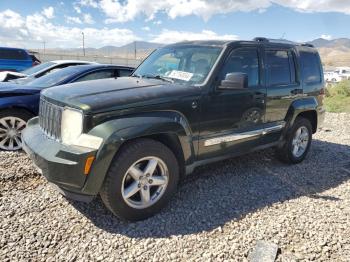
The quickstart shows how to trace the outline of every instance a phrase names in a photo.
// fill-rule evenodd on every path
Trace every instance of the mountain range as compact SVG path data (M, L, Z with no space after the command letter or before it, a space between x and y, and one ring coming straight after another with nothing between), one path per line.
M346 38L342 38L330 40L320 38L309 42L309 43L314 45L318 49L322 59L323 64L328 67L337 66L350 66L350 39ZM139 59L144 57L148 54L153 50L163 46L165 44L142 41L137 41L119 47L115 46L106 46L99 48L86 48L85 51L88 56L122 57L134 58L135 56ZM48 53L67 54L77 55L82 53L82 48L61 49L58 48L54 49L47 50Z
M323 64L327 67L346 66L350 66L350 39L346 38L341 38L332 40L328 40L320 38L309 42L317 48L319 52L322 59Z

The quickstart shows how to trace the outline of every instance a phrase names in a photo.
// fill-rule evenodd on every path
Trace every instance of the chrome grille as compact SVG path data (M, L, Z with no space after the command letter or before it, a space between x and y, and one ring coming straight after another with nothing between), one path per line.
M40 98L39 113L39 124L43 132L49 137L56 140L60 140L61 138L61 121L62 117L63 107L58 106L47 101L43 98Z

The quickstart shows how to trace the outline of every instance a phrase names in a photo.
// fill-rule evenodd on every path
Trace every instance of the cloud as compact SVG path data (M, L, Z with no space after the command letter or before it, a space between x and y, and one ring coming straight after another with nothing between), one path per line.
M81 44L81 32L84 31L86 46L95 47L100 47L106 45L114 45L119 46L133 41L140 40L131 30L127 29L115 28L111 29L105 28L98 28L87 27L81 28L56 25L49 21L44 15L37 13L24 17L17 13L11 10L6 10L0 13L0 40L2 44L8 46L17 43L15 46L22 46L27 48L31 48L41 46L42 42L45 41L48 47L57 47L68 48L79 47Z
M204 30L198 33L191 32L187 31L177 31L164 29L159 35L155 36L152 40L152 42L161 43L171 43L183 41L188 40L237 40L239 37L236 35L228 35L230 34L223 35L219 35L216 33L212 31L208 30Z
M0 25L4 28L19 28L23 26L24 22L24 21L21 16L21 15L8 9L0 13Z
M50 7L46 8L43 9L42 13L47 19L51 19L54 18L54 9L51 5Z
M142 30L146 31L150 31L151 30L150 27L146 26L141 28L143 29Z
M333 39L332 35L328 35L325 34L321 35L320 39L321 38L327 40L332 40Z
M79 0L77 3L78 5L83 6L97 8L98 6L98 2L94 0Z
M95 22L90 14L85 14L84 13L83 18L84 23L89 24L94 24Z
M153 20L158 12L165 12L171 19L191 15L195 15L201 17L205 20L210 19L213 15L220 14L225 14L238 11L245 12L256 11L263 12L273 4L275 4L290 8L300 12L336 12L350 14L350 1L334 0L323 0L319 1L311 0L229 0L155 0L151 1L147 0L127 0L123 1L117 0L100 0L99 2L92 0L81 0L79 4L86 6L98 8L107 16L106 23L126 22L134 19L140 15L145 15L147 20Z
M69 24L81 24L83 23L79 17L66 16L66 22Z
M80 7L75 5L73 7L75 11L79 14L82 12Z

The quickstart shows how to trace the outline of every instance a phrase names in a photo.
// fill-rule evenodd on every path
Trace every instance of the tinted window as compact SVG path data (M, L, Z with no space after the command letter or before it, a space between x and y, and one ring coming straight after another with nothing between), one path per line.
M121 77L130 76L132 72L132 70L121 69L117 71L119 72L118 75L119 76Z
M44 88L54 86L62 83L68 80L76 74L82 71L83 70L79 67L71 66L73 67L68 67L46 75L36 79L27 84L27 85L36 87L40 87Z
M304 81L307 83L317 83L321 82L320 60L317 54L316 53L306 52L300 52L300 55L303 72Z
M50 67L54 65L56 63L50 62L45 62L47 63L43 63L34 67L32 67L26 70L22 71L22 73L29 75L37 73L40 71Z
M257 49L253 48L240 48L232 51L225 63L221 71L219 76L220 80L224 80L227 73L243 73L247 74L248 78L248 86L251 87L259 85L259 62Z
M90 73L80 78L76 81L74 82L79 82L93 80L108 78L113 78L114 76L114 71L112 70L102 70L104 71L99 71Z
M295 83L295 71L294 60L292 56L288 51L284 50L267 50L266 53L267 74L268 80L269 85L287 85Z
M8 49L0 49L0 59L18 60L27 60L28 58L28 56L24 50Z

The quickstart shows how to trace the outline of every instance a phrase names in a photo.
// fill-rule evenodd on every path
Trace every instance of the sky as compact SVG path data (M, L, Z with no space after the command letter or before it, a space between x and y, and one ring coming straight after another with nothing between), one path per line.
M31 48L42 48L45 42L46 48L78 48L82 46L82 32L85 37L85 46L99 48L108 45L121 46L134 41L147 41L161 43L169 43L186 40L216 39L233 40L239 39L249 40L257 36L262 36L272 38L283 38L300 42L304 42L319 38L332 39L344 37L350 37L350 0L344 0L175 0L29 0L0 0L0 46L11 46Z

